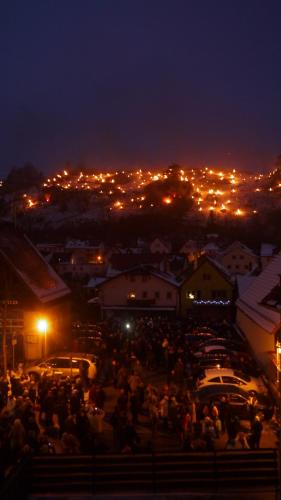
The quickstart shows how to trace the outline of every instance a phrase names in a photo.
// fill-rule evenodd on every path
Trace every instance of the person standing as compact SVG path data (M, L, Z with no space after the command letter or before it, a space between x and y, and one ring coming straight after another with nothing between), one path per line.
M259 449L260 447L260 441L262 433L263 427L262 423L259 416L255 416L254 423L253 421L252 428L252 434L250 438L250 442L251 448L255 449Z

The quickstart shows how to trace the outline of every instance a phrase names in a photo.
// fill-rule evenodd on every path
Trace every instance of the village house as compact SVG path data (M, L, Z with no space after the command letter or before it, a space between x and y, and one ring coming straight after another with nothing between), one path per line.
M246 274L250 272L259 265L259 259L257 255L248 247L239 241L235 241L230 245L221 253L220 257L220 261L225 268L231 275Z
M145 265L141 265L124 271L104 281L97 285L99 300L103 317L107 317L116 314L124 313L128 315L142 313L147 314L156 313L177 314L179 305L178 284L174 278L169 275L158 270L151 266ZM97 304L95 298L88 302Z
M206 314L209 316L221 316L226 317L230 315L233 295L234 285L229 274L218 262L211 258L203 255L198 261L185 272L181 285L180 302L181 316L186 317L190 311L197 314Z
M60 276L67 278L76 279L74 278L82 279L89 278L93 276L104 274L107 266L107 259L104 246L102 243L95 245L90 245L89 243L75 240L76 241L69 241L65 246L64 253L54 255L50 261Z
M12 224L6 223L0 223L0 276L1 282L0 295L1 307L0 305L1 333L7 337L8 356L11 364L11 357L15 347L17 358L28 360L40 358L47 351L57 347L62 347L67 341L71 323L70 306L70 290L49 264L45 260L33 244L21 231L14 228ZM41 318L45 320L45 327L46 347L44 336L38 329L38 322Z
M172 247L171 243L165 240L165 241L157 237L151 241L149 248L151 253L155 254L153 253L167 254L171 253Z
M185 255L188 262L192 262L199 258L200 254L200 250L196 241L192 240L188 240L183 244L179 250L179 253Z

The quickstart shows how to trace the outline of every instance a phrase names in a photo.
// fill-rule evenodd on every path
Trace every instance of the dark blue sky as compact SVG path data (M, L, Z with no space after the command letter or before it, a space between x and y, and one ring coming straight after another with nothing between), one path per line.
M235 167L255 170L270 166L276 155L281 153L281 2L272 0L8 0L0 5L0 105L0 175L6 174L12 165L21 165L28 160L46 172L55 170L67 161L97 168L164 166L175 161L191 167L204 164Z

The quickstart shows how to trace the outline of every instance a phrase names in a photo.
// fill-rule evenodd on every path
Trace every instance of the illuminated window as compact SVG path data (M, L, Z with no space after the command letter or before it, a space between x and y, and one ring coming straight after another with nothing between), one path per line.
M132 292L129 292L128 297L130 300L134 300L136 297L136 293L134 291L130 291Z

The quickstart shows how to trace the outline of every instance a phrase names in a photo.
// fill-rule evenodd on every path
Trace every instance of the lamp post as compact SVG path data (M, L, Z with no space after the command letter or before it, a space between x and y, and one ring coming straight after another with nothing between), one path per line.
M38 320L37 325L38 332L44 334L44 357L48 356L47 355L47 331L48 323L46 319L41 318L41 319Z

